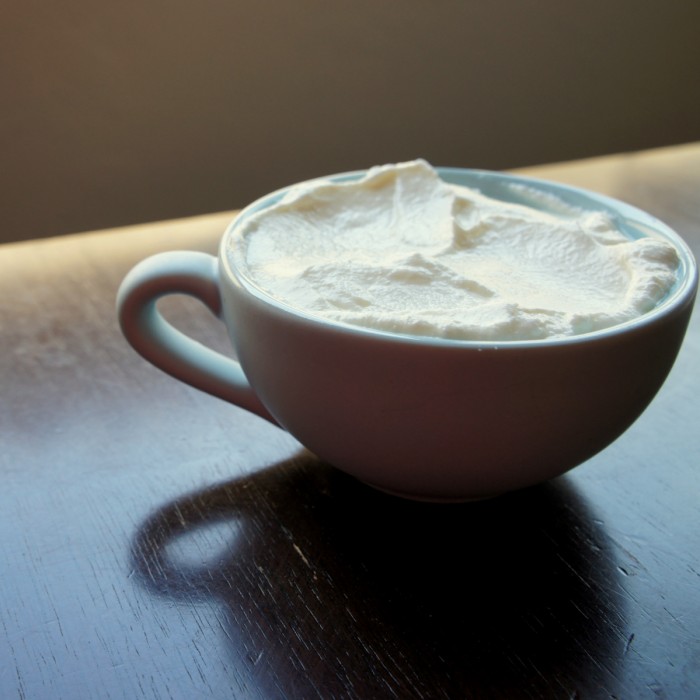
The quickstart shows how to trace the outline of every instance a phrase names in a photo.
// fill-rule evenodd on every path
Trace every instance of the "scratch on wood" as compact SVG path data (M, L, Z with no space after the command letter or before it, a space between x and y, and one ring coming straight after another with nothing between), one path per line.
M292 543L295 550L307 567L311 568L311 565L309 561L300 548L296 543Z
M635 636L633 632L628 638L626 642L623 654L625 655L628 653L630 649Z

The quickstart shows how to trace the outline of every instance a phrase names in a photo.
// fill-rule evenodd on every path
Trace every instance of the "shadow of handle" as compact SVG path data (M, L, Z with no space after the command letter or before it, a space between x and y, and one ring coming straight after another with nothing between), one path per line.
M172 598L194 598L216 597L219 590L230 591L227 585L227 566L237 558L238 539L252 508L247 491L255 482L255 477L245 477L230 483L185 496L165 505L149 517L140 527L132 543L131 552L132 565L140 581L153 593ZM177 542L182 539L186 541L214 526L216 534L206 541L216 552L216 556L203 558L197 562L177 556ZM227 532L223 533L219 525L227 525Z

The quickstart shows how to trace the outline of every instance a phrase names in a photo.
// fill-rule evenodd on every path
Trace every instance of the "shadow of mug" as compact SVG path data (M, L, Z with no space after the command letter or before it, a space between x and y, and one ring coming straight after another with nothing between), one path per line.
M452 698L457 697L570 697L590 690L614 692L616 667L626 641L624 608L615 560L603 528L565 478L487 501L448 505L418 503L384 495L305 454L255 474L191 494L163 506L142 524L133 541L131 556L141 584L155 594L185 601L213 599L225 609L231 655L247 658L248 684L258 687L262 697Z

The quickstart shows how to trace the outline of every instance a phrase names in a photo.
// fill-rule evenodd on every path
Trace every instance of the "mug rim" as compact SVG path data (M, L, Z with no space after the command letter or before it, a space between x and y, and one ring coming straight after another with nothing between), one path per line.
M321 181L346 182L361 179L369 169L349 171L308 179L280 188L258 198L242 209L226 227L219 246L219 263L230 282L278 311L291 316L302 322L356 337L433 347L482 348L528 348L570 345L613 338L633 330L645 328L683 309L686 304L692 304L698 287L698 267L691 249L682 237L663 221L635 206L609 196L584 188L533 177L489 170L442 166L434 166L440 177L449 183L480 189L473 181L483 186L516 185L546 194L554 194L573 206L582 201L592 204L612 215L623 230L632 235L631 225L636 224L671 243L679 254L678 282L664 299L644 314L608 327L576 335L533 339L506 339L502 340L445 338L387 331L328 319L300 309L266 292L241 270L234 266L226 250L241 224L249 216L277 202L292 188ZM637 232L638 238L646 234Z

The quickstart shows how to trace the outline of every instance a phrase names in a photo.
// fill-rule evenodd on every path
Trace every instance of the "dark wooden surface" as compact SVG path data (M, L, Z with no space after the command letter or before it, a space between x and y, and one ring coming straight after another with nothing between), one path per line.
M698 698L700 692L700 316L696 313L675 369L648 411L615 445L557 481L486 502L444 506L406 502L377 493L319 462L282 431L249 414L183 386L142 361L120 337L113 310L116 287L130 266L150 253L175 247L214 251L229 214L0 247L0 698L591 698ZM676 227L700 255L700 147L688 147L527 171L533 174L589 186L639 205ZM182 327L218 347L227 347L221 327L191 303L172 299L167 311Z

